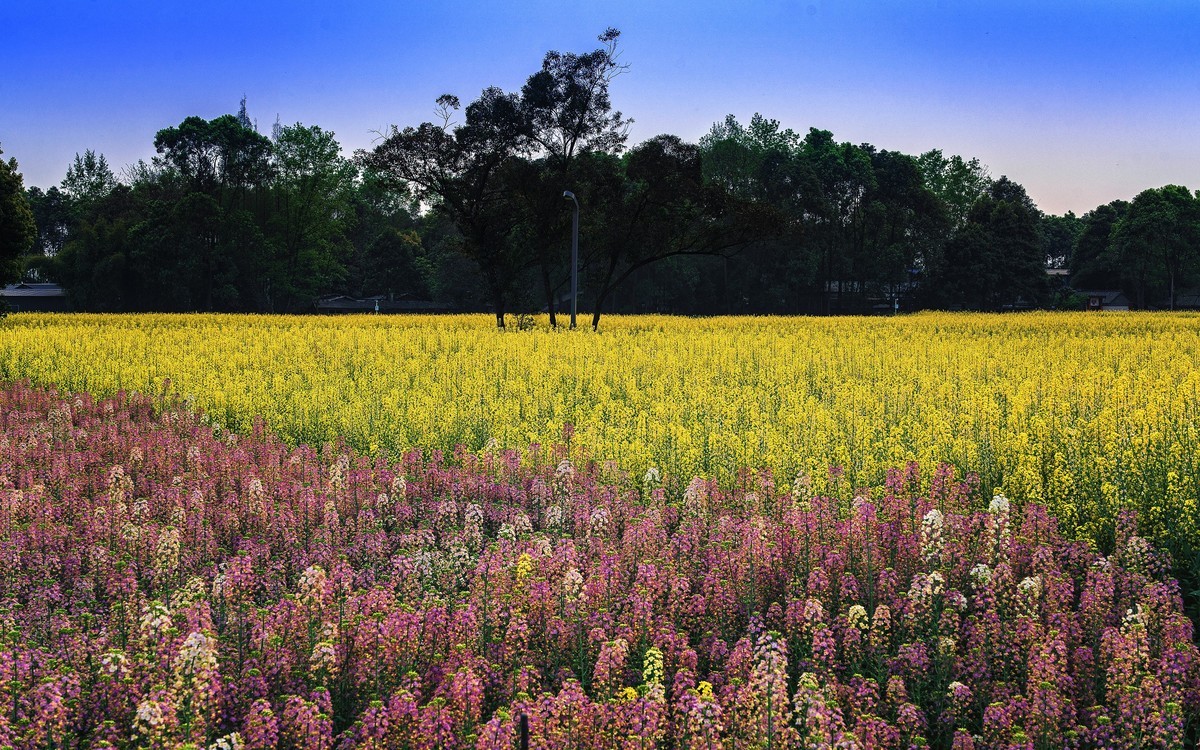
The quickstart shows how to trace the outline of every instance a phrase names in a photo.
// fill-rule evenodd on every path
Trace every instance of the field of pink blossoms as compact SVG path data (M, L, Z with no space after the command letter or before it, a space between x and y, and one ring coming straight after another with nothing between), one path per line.
M0 392L0 748L519 748L522 721L532 748L1176 748L1194 745L1200 719L1200 654L1167 559L1137 534L1135 517L1121 518L1115 549L1099 552L1063 539L1044 510L981 497L973 481L938 475L928 496L917 496L914 469L898 466L882 496L811 497L804 484L749 471L732 493L700 480L628 475L557 448L531 446L528 451L367 459L335 446L292 449L262 428L247 436L216 433L197 415L134 397L103 401L11 385Z

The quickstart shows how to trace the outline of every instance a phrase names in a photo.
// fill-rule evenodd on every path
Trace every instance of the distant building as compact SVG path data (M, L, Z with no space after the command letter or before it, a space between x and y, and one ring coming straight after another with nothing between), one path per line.
M315 303L317 312L327 314L352 314L373 313L388 314L411 313L424 313L428 314L453 312L453 307L448 304L423 300L390 298L386 295L375 295L370 297L358 298L345 295L329 295L318 298Z
M1200 310L1200 288L1191 288L1177 291L1175 296L1174 305L1174 309L1179 310ZM1168 298L1163 300L1160 306L1163 309L1169 309L1172 301Z
M13 312L65 312L71 309L66 290L56 283L32 282L24 282L12 285L8 285L0 289L0 296L7 304L9 310Z
M1078 290L1078 294L1087 298L1085 309L1092 311L1128 311L1130 307L1130 302L1124 293L1120 290Z

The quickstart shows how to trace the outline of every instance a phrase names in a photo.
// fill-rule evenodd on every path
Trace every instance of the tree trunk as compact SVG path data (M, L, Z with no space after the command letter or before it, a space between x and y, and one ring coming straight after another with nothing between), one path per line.
M601 315L601 311L604 303L608 296L609 291L605 291L597 298L592 318L592 328L594 332L597 331Z
M832 245L827 239L825 251L825 282L823 290L824 302L824 312L826 316L831 315L831 307L830 286L832 279L832 260L833 250Z
M541 262L541 272L548 309L550 326L557 329L556 311L554 293L551 283L548 266L545 262Z
M617 256L610 256L610 262L603 282L596 300L592 318L592 325L593 331L597 331L601 315L603 304L611 292L615 289L616 285L612 283L613 276L615 272L617 264ZM633 271L624 274L627 275ZM620 280L616 283L619 284Z
M500 283L494 269L488 275L489 284L492 297L492 305L497 323L497 328L503 330L505 327L504 317L505 313L505 308L503 288Z
M206 312L213 312L213 271L216 240L209 241L208 251L205 258L205 308Z

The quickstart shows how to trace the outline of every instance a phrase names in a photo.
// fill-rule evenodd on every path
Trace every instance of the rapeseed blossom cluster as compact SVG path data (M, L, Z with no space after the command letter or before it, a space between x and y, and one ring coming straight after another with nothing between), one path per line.
M601 333L548 329L498 334L486 316L243 317L224 315L13 315L0 328L0 382L21 380L104 396L127 390L182 399L203 409L213 427L249 435L260 418L295 445L345 441L357 450L399 455L412 448L486 452L566 441L577 452L644 472L643 492L659 487L658 477L706 477L729 487L745 467L769 467L775 476L794 478L796 503L846 487L882 489L888 469L917 462L929 490L939 464L978 474L983 490L1000 489L1016 503L1045 504L1068 534L1111 545L1118 510L1135 508L1145 537L1183 559L1200 536L1200 466L1194 459L1200 444L1200 317L1187 314L1098 315L1058 313L1003 315L931 313L895 318L732 318L608 317ZM46 417L51 434L62 434L74 405L67 403ZM326 477L334 489L343 481L343 467L332 461ZM184 466L200 461L193 446ZM110 488L118 497L127 490L115 481ZM125 532L132 538L141 532L135 522Z

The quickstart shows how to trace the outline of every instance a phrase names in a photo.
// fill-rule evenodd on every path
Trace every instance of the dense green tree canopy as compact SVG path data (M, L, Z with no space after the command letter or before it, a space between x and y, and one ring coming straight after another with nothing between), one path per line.
M6 284L19 279L22 259L33 244L37 236L37 227L25 193L22 176L15 158L6 160L0 159L0 284Z
M1176 185L1168 185L1161 188L1146 190L1136 196L1114 230L1111 241L1120 266L1125 270L1125 282L1133 287L1138 307L1145 307L1151 295L1166 298L1166 306L1173 310L1179 285L1195 281L1200 261L1200 199L1186 188Z
M74 156L59 187L23 189L13 161L1 165L0 273L61 281L78 309L310 312L322 298L346 295L426 309L491 310L502 328L507 314L547 310L553 325L571 284L571 190L580 204L580 305L598 326L603 312L756 313L877 313L930 307L995 310L1078 304L1075 290L1124 290L1135 307L1172 307L1195 300L1200 278L1200 198L1186 187L1168 186L1146 190L1130 202L1114 201L1082 215L1045 216L1016 181L992 177L979 159L931 150L916 156L840 140L829 129L790 127L757 112L745 124L730 114L693 145L670 133L627 145L629 119L616 106L617 83L624 70L617 29L606 29L597 47L581 52L549 51L516 92L489 86L465 106L452 94L438 98L435 121L391 127L372 148L347 159L333 133L315 125L275 123L269 138L260 134L243 98L236 114L188 118L155 133L156 158L124 167L119 181L103 155L87 149Z
M929 267L924 289L925 300L933 306L955 309L998 310L1040 306L1046 303L1049 292L1045 270L1045 258L1040 232L1040 213L1022 186L1004 176L989 186L986 192L974 202L961 229L946 243L944 253Z

